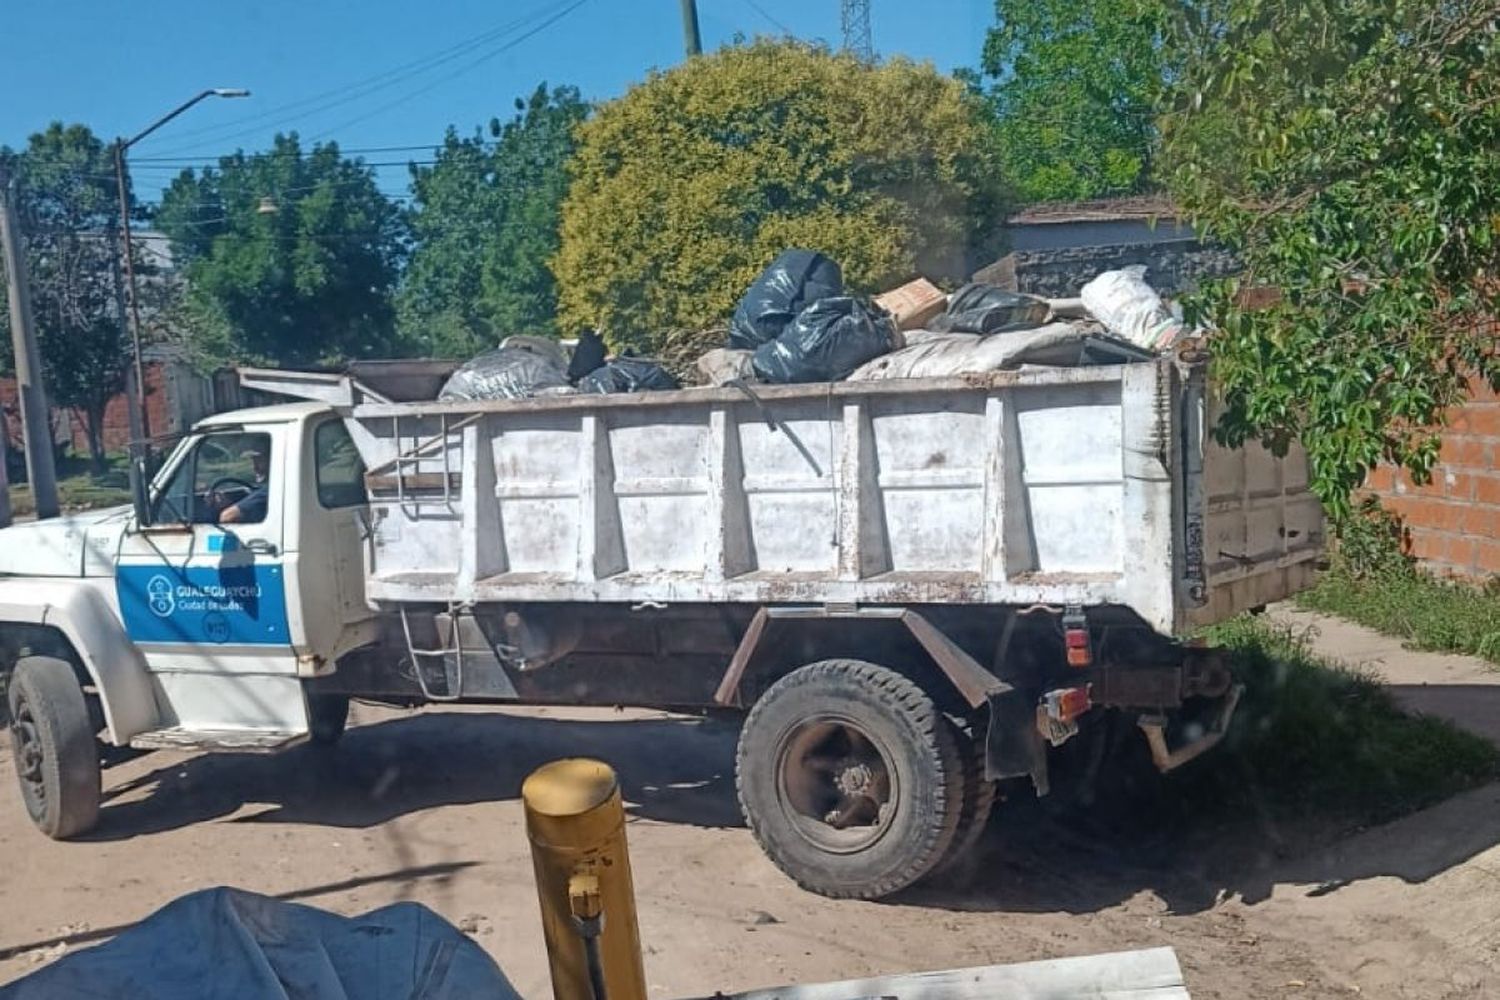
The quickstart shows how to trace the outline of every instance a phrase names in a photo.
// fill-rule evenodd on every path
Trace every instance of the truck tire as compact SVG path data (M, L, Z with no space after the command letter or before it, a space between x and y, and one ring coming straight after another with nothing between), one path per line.
M960 817L955 835L946 853L932 872L933 877L942 877L960 869L979 841L985 831L997 797L997 782L985 780L985 753L982 735L976 738L969 730L956 723L949 722L963 762L964 779Z
M15 766L24 806L35 825L52 839L64 839L86 832L96 824L102 796L99 750L86 699L69 662L48 656L25 656L18 661L10 678L8 695Z
M339 741L346 729L350 701L348 695L308 693L307 697L309 736L311 742L318 745L331 746Z
M960 819L964 771L949 724L923 689L894 670L857 660L826 660L804 666L783 677L759 698L744 721L737 752L737 784L742 813L762 848L777 866L804 888L829 897L875 899L907 887L928 873L948 849Z

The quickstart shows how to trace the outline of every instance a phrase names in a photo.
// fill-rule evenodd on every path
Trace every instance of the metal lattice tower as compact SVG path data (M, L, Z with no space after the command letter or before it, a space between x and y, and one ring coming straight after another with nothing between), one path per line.
M844 49L867 61L872 61L874 57L870 21L870 0L841 0L841 23Z

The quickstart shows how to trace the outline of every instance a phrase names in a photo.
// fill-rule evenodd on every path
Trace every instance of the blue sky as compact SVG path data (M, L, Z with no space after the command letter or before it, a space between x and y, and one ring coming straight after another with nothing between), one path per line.
M679 0L586 0L569 11L570 0L429 0L417 3L388 0L194 0L46 0L11 0L3 16L8 54L0 63L0 143L16 147L53 119L87 124L103 138L132 134L186 98L207 87L246 87L250 99L205 101L131 150L136 189L151 196L186 162L207 162L236 148L263 149L278 129L299 131L304 138L336 139L346 150L437 143L450 123L466 133L493 116L509 117L514 98L541 82L575 84L592 100L616 96L654 67L668 68L683 57ZM943 70L976 65L994 4L981 0L871 0L872 36L877 53L929 60ZM839 0L698 0L704 49L715 48L737 34L793 34L839 44ZM406 168L393 166L380 168L381 188L394 196L406 192ZM368 153L371 162L423 158L423 152Z

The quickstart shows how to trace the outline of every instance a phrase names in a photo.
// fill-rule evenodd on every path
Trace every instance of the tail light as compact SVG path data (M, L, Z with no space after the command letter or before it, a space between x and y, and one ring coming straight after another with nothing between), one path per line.
M1074 668L1086 668L1092 666L1092 645L1086 619L1081 611L1068 610L1062 618L1064 634L1067 664Z
M1089 711L1092 705L1089 685L1076 687L1057 689L1044 693L1042 702L1046 715L1055 722L1068 723Z

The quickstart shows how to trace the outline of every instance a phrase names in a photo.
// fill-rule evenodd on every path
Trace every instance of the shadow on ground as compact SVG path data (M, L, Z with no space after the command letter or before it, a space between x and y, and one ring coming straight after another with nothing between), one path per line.
M306 745L275 755L204 754L185 759L158 753L160 765L122 784L111 785L106 777L106 803L92 840L126 839L230 815L249 803L269 807L242 822L306 823L357 828L375 826L399 816L436 806L515 799L526 776L541 764L565 756L592 756L610 763L620 776L629 813L650 819L711 827L742 826L734 792L732 768L737 725L710 719L658 718L577 721L482 712L425 712L352 728L335 747ZM144 796L127 795L146 788Z
M1321 820L1279 825L1262 809L1232 816L1184 798L1177 784L1152 772L1142 756L1105 768L1087 799L1061 782L1057 794L1039 801L1021 786L997 809L984 838L967 863L934 884L920 885L897 896L896 902L951 910L1089 913L1116 905L1146 890L1156 894L1176 913L1197 913L1232 895L1252 904L1264 900L1278 884L1296 884L1312 895L1333 892L1355 881L1387 875L1420 883L1500 843L1500 785L1489 785L1371 830L1350 829L1349 821ZM479 712L425 712L353 728L336 748L305 746L273 757L208 754L185 759L161 756L161 765L108 792L109 801L92 840L126 839L227 816L252 803L266 808L237 822L303 823L361 828L441 805L515 799L525 776L542 763L564 756L593 756L609 762L621 776L628 811L635 817L714 828L743 826L734 792L733 761L737 724L723 719L627 718L582 721ZM1470 712L1500 712L1500 686L1468 693ZM1190 767L1234 767L1232 758L1211 754Z

